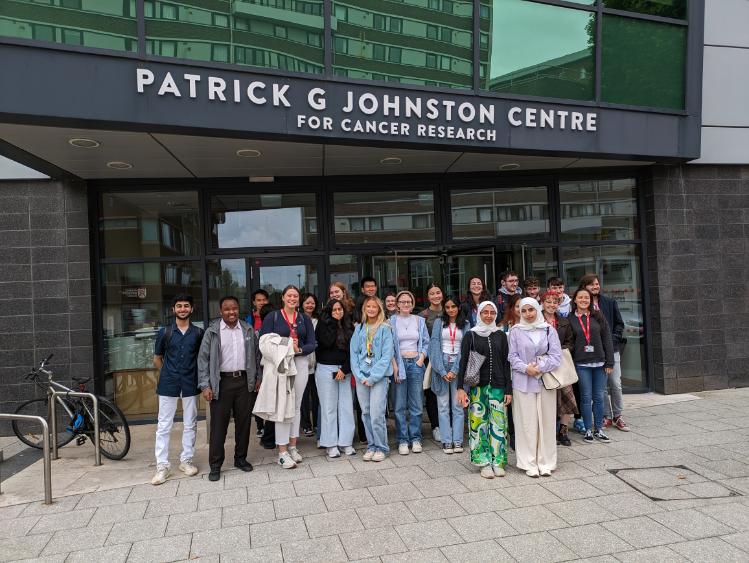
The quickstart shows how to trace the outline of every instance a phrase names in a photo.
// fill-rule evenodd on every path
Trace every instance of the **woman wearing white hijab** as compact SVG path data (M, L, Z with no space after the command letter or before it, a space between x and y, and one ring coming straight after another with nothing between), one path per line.
M556 390L546 390L541 379L542 374L558 367L561 361L561 347L557 331L546 322L541 306L535 298L523 298L520 303L520 321L509 334L509 362L512 367L512 378L514 390L513 415L515 430L515 448L518 468L525 470L529 477L549 476L556 467L557 458L556 447Z
M481 477L488 478L504 476L507 459L506 438L507 434L507 419L505 407L512 402L512 387L508 357L507 337L496 325L497 309L495 304L490 301L484 301L478 305L476 324L461 341L461 357L458 375L456 401L465 407L470 406L468 414L469 440L471 463L481 469ZM479 383L469 389L469 395L464 389L464 379L472 350L485 357L479 371Z

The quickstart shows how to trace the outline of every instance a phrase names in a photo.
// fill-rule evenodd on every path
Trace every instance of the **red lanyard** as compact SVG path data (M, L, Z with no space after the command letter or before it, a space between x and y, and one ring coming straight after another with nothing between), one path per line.
M283 309L281 310L283 317L289 328L290 332L290 337L295 340L298 339L296 327L297 313L295 310L293 318L291 322Z
M448 332L450 337L451 345L451 350L454 355L455 351L455 343L457 332L457 325L453 323L452 323L448 325Z
M577 317L586 340L586 345L590 345L591 336L590 327L590 314L587 315L587 328L583 325L582 318L583 315L577 315Z
M551 324L552 324L555 329L559 327L556 325L558 325L556 316L555 314L552 318Z

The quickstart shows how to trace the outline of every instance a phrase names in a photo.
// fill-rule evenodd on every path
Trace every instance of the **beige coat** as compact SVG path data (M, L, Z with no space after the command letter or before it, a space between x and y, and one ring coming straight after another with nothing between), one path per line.
M259 346L262 357L261 361L263 378L253 411L254 414L266 420L285 423L291 423L295 415L295 398L294 381L297 371L294 359L295 354L292 339L273 333L260 336Z

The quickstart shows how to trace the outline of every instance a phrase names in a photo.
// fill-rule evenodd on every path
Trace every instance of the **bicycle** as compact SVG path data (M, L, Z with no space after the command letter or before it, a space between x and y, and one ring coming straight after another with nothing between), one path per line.
M87 398L62 396L55 396L56 403L57 435L51 438L57 441L58 448L68 444L74 439L79 446L85 443L87 439L94 443L94 425L93 402ZM123 413L114 403L97 395L99 415L99 433L101 453L110 460L121 460L127 455L131 442L129 426ZM49 418L49 389L66 392L73 392L73 390L53 380L53 372L47 366L53 354L49 356L41 361L38 368L32 370L25 378L44 390L46 396L24 402L15 410L16 414L40 416ZM43 442L38 426L22 421L12 421L12 427L15 434L24 444L41 450ZM77 383L80 392L86 392L86 384L91 378L75 377L71 378Z

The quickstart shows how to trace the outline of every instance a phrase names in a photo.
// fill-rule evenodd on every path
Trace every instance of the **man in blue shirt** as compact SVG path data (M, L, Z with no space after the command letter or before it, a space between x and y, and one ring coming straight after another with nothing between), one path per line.
M159 403L158 421L155 448L157 471L151 482L155 486L164 483L170 475L169 452L170 435L179 398L182 398L183 420L182 451L180 457L179 470L189 476L197 475L198 471L192 460L195 450L198 398L200 394L197 375L197 357L204 331L189 321L193 311L193 297L187 294L180 294L173 299L172 306L175 321L165 327L160 329L156 339L154 357L154 364L160 371L157 392Z

